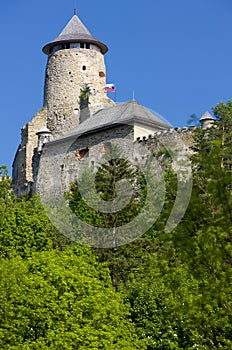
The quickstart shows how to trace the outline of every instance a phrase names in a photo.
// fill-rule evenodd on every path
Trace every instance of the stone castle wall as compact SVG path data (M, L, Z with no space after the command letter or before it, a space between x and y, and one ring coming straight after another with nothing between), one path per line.
M142 142L149 146L149 145L153 145L156 149L157 150L161 150L163 144L164 148L166 144L170 144L175 140L176 144L177 143L181 141L181 145L185 146L185 150L191 153L190 149L193 144L194 140L194 132L196 129L195 125L190 127L174 128L172 128L161 131L157 131L147 136L139 137L137 137L136 141L138 142Z
M171 129L154 133L148 137L139 138L134 142L134 133L133 126L127 125L117 126L117 127L78 137L74 136L61 140L57 140L44 145L42 155L35 172L35 192L39 193L42 197L61 195L66 191L68 191L71 183L80 176L87 163L90 166L96 167L103 158L107 143L111 142L115 142L125 150L124 154L129 160L139 156L140 160L148 154L155 155L157 152L162 151L166 148L169 153L178 154L172 158L174 159L173 165L175 169L175 162L180 164L179 160L182 156L186 157L186 152L191 153L190 147L193 145L193 129L186 128L182 130ZM137 143L140 143L139 153L133 154ZM143 153L143 147L147 148ZM37 177L39 169L39 176ZM134 144L135 148L131 145Z
M37 146L38 142L38 137L36 134L40 129L46 125L46 121L47 113L46 109L42 109L33 117L31 121L24 126L21 130L21 143L17 151L13 164L13 171L12 176L15 189L16 193L25 192L29 191L30 189L29 187L31 182L33 182L33 166L32 162L34 151Z
M13 181L16 193L28 191L31 183L33 183L33 158L38 142L38 137L36 133L42 128L46 126L52 131L52 138L56 139L64 135L69 133L78 126L80 122L80 118L84 119L100 109L114 105L114 102L107 97L104 87L106 83L104 57L101 53L95 50L79 49L71 48L73 49L60 50L49 56L46 71L44 98L44 108L36 114L30 122L21 129L21 143L16 154L13 164ZM90 91L88 108L80 110L80 91L87 86L91 87Z
M107 142L112 141L112 142L116 141L121 145L125 144L129 141L133 142L133 127L129 125L120 126L88 135L79 137L74 136L61 140L57 140L44 145L42 155L35 170L35 186L34 191L45 197L47 193L49 196L62 195L64 192L69 190L70 183L74 181L80 174L86 165L85 159L89 165L94 166L98 164L98 163L104 155L104 148ZM130 153L130 149L128 147L128 157L132 156ZM83 155L81 155L81 151L85 151Z
M44 105L48 111L47 127L52 131L54 139L67 134L78 126L80 117L80 92L87 84L92 89L89 97L89 105L90 115L98 110L104 108L114 105L113 101L108 98L104 89L106 82L106 71L104 61L104 56L96 50L78 49L73 48L69 49L60 50L49 56L46 71L44 99Z

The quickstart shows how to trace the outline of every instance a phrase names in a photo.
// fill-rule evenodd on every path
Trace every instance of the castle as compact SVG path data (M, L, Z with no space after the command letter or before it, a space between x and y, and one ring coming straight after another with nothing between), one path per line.
M128 102L117 104L108 97L105 90L106 82L106 72L104 60L104 55L108 50L106 45L93 37L74 11L74 15L56 39L45 45L42 50L48 57L45 76L44 93L44 101L43 108L21 129L21 141L14 159L12 177L15 192L17 195L44 191L45 186L48 192L57 187L62 191L66 190L77 174L82 160L88 157L89 163L94 164L97 155L104 153L108 143L113 140L137 142L143 140L153 140L162 133L169 134L173 130L169 124L140 104L133 100ZM205 113L201 120L204 127L211 125L213 118L209 113ZM186 128L182 132L184 141L188 144L189 140L190 129ZM49 185L52 173L54 178L61 179L61 184L57 183L55 187ZM43 177L38 180L38 174L42 170Z

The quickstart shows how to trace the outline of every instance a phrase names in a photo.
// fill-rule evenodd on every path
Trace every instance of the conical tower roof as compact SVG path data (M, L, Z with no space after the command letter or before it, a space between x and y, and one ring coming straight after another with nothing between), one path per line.
M75 11L74 15L56 39L55 39L51 42L47 44L43 47L43 51L46 55L50 53L50 48L56 45L69 42L85 42L92 43L100 47L102 54L105 54L108 50L107 46L96 39L95 39L76 14L76 12Z
M215 120L212 116L207 110L202 117L200 119L201 122L206 120L210 120L214 121Z
M51 131L45 126L41 128L36 134L42 134L47 133L51 133Z

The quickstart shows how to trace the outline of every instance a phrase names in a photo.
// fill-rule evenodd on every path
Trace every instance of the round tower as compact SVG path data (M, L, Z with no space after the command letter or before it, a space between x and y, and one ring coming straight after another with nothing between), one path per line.
M41 152L44 145L46 143L50 141L51 141L51 131L46 127L44 127L40 129L36 134L38 137L38 142L37 151L40 152Z
M200 122L203 129L206 129L214 125L215 120L209 112L207 112L209 111L205 112L203 116L200 118Z
M44 94L44 106L47 110L47 126L52 133L54 138L67 134L84 120L100 109L108 107L115 103L107 97L103 87L106 85L106 72L104 60L104 55L108 50L107 46L94 38L78 17L74 11L74 15L56 39L49 43L43 47L43 52L48 55L48 59L46 71Z

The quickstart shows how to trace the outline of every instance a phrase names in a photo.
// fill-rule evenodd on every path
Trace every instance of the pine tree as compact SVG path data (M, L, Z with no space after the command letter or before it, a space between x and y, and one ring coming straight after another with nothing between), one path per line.
M119 147L114 144L110 144L104 156L104 161L100 163L95 176L91 167L84 171L81 178L73 183L70 188L70 192L66 195L72 210L77 216L81 220L90 225L109 229L112 233L113 241L113 246L117 247L117 239L115 236L115 228L131 221L138 213L143 205L146 198L146 182L142 173L123 156ZM91 208L83 197L81 193L93 203ZM96 191L92 188L93 178L95 183ZM80 192L80 183L82 191ZM106 209L104 211L104 203ZM102 204L103 209L100 208Z

